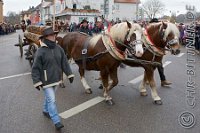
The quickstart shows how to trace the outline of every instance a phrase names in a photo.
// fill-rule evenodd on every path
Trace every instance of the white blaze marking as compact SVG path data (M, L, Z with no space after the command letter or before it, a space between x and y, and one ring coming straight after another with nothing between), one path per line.
M144 51L142 45L142 43L138 44L135 44L136 55L137 57L141 57L143 55ZM141 32L137 31L135 31L136 36L136 40L141 40L142 35Z
M143 79L144 75L143 73L142 75L141 75L134 79L128 82L128 83L135 84L139 82ZM171 63L173 62L170 61L166 61L163 65L163 67L165 67Z
M81 81L83 85L84 88L87 89L91 88L88 84L85 78L83 77L81 77Z
M59 114L63 119L66 119L83 111L86 110L86 109L91 107L103 101L104 100L106 99L104 98L99 96L97 97L96 97L79 105L66 111Z
M142 44L136 44L135 48L136 50L136 55L137 57L141 57L142 56L144 52Z

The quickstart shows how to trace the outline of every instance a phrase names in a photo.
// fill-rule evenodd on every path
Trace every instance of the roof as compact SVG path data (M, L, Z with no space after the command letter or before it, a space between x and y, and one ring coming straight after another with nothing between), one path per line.
M114 3L126 3L139 4L140 2L140 0L114 0Z
M87 13L99 13L99 11L95 9L88 10L84 9L74 9L68 8L64 10L63 9L62 13L69 12L74 12Z

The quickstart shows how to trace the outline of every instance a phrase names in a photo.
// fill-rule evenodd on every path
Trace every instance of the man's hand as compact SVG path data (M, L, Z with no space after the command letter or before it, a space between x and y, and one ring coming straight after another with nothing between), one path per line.
M74 77L70 77L69 79L70 83L72 83L74 79Z
M39 92L41 88L42 90L43 86L44 85L40 85L36 87L36 88Z

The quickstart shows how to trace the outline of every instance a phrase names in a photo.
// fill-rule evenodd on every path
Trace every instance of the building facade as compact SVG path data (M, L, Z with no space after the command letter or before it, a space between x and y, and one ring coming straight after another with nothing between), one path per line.
M97 20L100 16L102 16L108 20L112 20L116 21L121 20L121 21L126 20L130 21L137 20L137 16L138 6L140 4L140 0L100 0L96 1L92 0L55 0L55 5L54 5L50 2L46 2L40 3L36 11L38 12L32 12L33 16L39 16L39 18L37 18L39 22L40 23L45 24L46 21L52 21L53 19L53 15L55 12L55 18L59 20L65 23L67 22L70 23L76 22L74 23L80 23L83 19L87 19L89 22L93 22Z
M0 23L3 23L3 19L4 21L3 16L3 0L0 0Z

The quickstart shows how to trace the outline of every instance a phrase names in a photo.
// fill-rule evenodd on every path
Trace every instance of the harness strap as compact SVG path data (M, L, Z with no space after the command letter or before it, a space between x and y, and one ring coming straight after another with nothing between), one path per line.
M87 60L84 60L88 63L89 62L95 61L102 57L102 56L110 51L106 50L105 51L98 53L92 56L86 57L85 59ZM83 59L81 58L74 60L76 63L81 64L82 63L83 65Z
M146 30L145 30L143 34L144 34L144 41L145 43L144 44L148 50L152 53L157 56L163 56L165 54L162 50L155 46L151 39Z
M86 61L88 50L87 51L89 44L89 42L91 38L89 36L89 39L88 37L84 43L83 48L81 52L82 56L82 61L83 59L82 63L83 65L83 69L86 69Z

